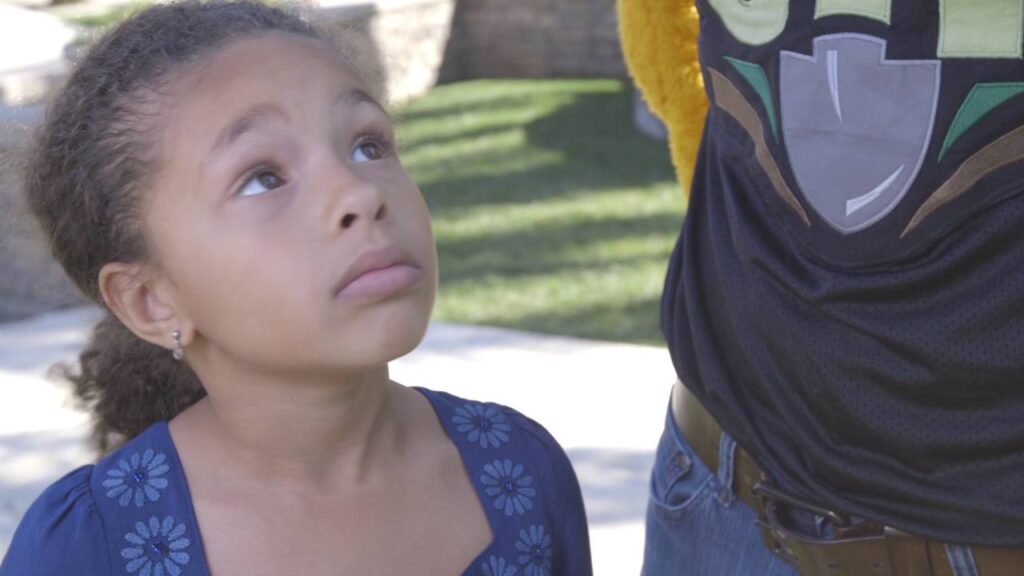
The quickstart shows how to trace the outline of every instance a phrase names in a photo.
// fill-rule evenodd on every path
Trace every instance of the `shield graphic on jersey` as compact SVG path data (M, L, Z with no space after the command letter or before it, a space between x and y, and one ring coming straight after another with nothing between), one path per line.
M899 204L917 175L931 139L940 85L940 62L936 60L887 60L885 40L860 34L839 34L815 38L812 56L785 51L780 55L780 94L783 136L795 178L803 195L818 214L834 228L844 234L860 231L879 221Z

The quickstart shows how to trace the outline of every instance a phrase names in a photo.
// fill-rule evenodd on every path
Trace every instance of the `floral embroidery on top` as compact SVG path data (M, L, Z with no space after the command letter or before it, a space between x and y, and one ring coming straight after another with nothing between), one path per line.
M125 540L134 546L124 547L119 554L127 561L126 568L128 573L140 576L179 576L182 572L181 568L190 562L190 556L186 551L192 542L184 536L187 527L182 523L178 523L170 516L165 517L162 522L155 516L152 516L147 524L140 521L135 524L135 532L130 532L125 535Z
M455 414L452 418L452 422L456 424L459 432L467 435L470 442L479 444L480 448L497 447L509 440L509 434L511 427L507 422L507 417L499 407L493 405L476 403L470 403L455 409Z
M482 572L484 576L516 576L518 572L518 568L512 563L507 563L505 559L492 555L482 566Z
M494 508L503 510L506 516L512 516L514 512L522 515L533 507L532 498L536 495L536 491L531 485L533 481L533 476L523 476L523 467L520 463L515 465L508 459L494 461L484 466L485 473L481 477L481 482L486 486L485 491L489 496L494 497Z
M523 554L518 557L519 564L525 565L525 576L551 576L552 562L551 535L545 533L544 526L534 525L519 532L520 538L515 547Z
M102 486L108 489L106 495L111 498L119 498L118 503L122 506L127 506L132 502L138 507L142 507L147 498L152 502L159 500L160 491L168 487L168 479L160 477L170 469L165 463L167 457L162 453L155 453L152 449L148 449L141 455L137 452L132 454L129 459L120 459L117 468L108 469L106 473L107 479L103 481Z

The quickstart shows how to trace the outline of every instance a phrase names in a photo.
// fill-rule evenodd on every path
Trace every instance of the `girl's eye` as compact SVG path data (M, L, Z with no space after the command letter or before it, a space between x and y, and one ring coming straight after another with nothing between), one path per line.
M251 196L258 195L283 185L284 181L280 178L276 172L269 170L261 170L248 179L240 189L238 193L239 196Z
M356 162L368 162L382 159L387 156L388 149L386 143L376 140L365 140L356 145L352 153L352 160Z

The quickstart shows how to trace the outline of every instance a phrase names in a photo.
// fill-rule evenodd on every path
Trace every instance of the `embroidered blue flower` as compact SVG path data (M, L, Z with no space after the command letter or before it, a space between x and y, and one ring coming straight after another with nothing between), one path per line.
M492 555L482 566L482 572L484 576L516 576L518 572L518 568L513 563L506 563L506 559Z
M509 440L509 434L511 427L507 422L507 417L499 407L489 404L471 403L456 409L452 420L457 426L457 430L461 433L466 434L470 442L478 443L481 448L496 447Z
M181 566L187 565L190 561L190 556L186 551L192 542L184 537L186 530L184 523L178 523L170 516L165 517L162 522L155 516L152 516L147 524L140 521L135 524L135 532L130 532L125 535L125 540L134 546L123 547L119 555L127 561L126 568L128 573L140 576L179 576L182 572Z
M127 506L132 502L138 507L142 507L147 498L152 502L156 502L160 496L160 490L166 489L169 484L167 478L161 478L170 468L165 464L166 456L162 453L156 453L151 449L147 449L141 456L137 452L132 454L129 459L120 459L117 468L108 469L106 473L107 477L102 483L103 488L107 488L106 495L111 498L117 498L120 506Z
M481 480L485 487L485 493L494 498L494 508L503 510L506 516L512 516L514 512L522 515L533 507L532 499L536 494L535 489L531 487L533 476L523 476L523 465L514 465L508 458L485 465Z
M520 538L515 547L523 554L518 557L519 564L525 565L525 576L551 576L552 562L551 535L545 533L544 527L539 525L533 525L519 532Z

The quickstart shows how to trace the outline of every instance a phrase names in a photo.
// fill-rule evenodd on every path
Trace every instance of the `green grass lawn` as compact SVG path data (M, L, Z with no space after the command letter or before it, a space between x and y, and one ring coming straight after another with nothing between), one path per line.
M666 266L684 215L683 196L673 174L666 146L635 133L631 121L631 91L625 84L612 80L505 80L466 82L442 86L397 110L401 156L426 196L433 215L441 268L441 286L435 318L447 321L491 325L589 338L659 344L658 304Z

